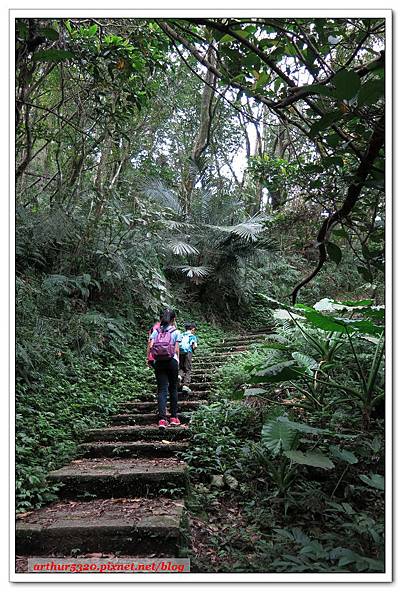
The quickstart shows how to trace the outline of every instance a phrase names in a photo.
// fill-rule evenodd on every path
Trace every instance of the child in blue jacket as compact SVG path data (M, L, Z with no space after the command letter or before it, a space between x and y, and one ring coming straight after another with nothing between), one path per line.
M185 332L182 334L182 338L180 343L179 364L179 376L182 386L182 391L189 393L192 392L188 385L191 381L192 361L193 354L197 346L197 336L195 335L196 327L196 323L185 323Z

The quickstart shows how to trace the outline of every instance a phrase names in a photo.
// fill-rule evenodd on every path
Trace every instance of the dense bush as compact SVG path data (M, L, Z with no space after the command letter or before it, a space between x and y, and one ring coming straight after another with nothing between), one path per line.
M297 309L279 310L274 334L248 352L237 355L217 371L214 384L215 401L198 412L193 423L193 443L186 454L194 484L190 504L192 511L206 521L217 522L216 531L209 545L210 554L219 556L214 567L201 557L199 567L224 571L234 564L235 570L294 572L382 571L384 567L384 443L382 421L370 412L383 390L383 366L380 355L382 311L363 301L354 310L359 318L343 320L345 305L335 304L336 311L328 300L320 304L327 312L316 311L304 305ZM220 531L218 515L226 502L241 520L241 530L235 535L231 525L223 520ZM363 382L371 384L374 390L368 400L359 390L369 393ZM325 378L319 373L326 365L329 375ZM238 535L247 551L238 549ZM251 550L247 541L250 535L254 542ZM348 332L340 329L344 321ZM347 306L348 314L352 314L352 306Z
M137 341L135 347L121 345L119 355L103 351L96 357L84 358L70 356L70 362L60 367L60 358L54 360L41 375L39 381L33 384L22 381L17 383L16 418L16 463L17 511L26 511L40 506L54 497L55 487L46 483L46 476L48 472L61 466L76 455L78 443L82 442L82 436L87 429L104 425L107 421L108 416L116 412L120 402L128 399L145 390L150 389L153 382L145 364L145 352L146 338L141 331L137 331Z

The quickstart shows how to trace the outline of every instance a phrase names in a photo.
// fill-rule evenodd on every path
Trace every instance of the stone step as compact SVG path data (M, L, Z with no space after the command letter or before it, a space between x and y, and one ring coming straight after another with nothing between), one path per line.
M157 403L155 398L154 400L145 402L137 402L133 401L129 402L123 402L119 405L121 409L132 414L148 413L152 411L157 411ZM187 412L195 410L200 406L202 402L198 401L180 401L178 405L178 411L182 410L183 412Z
M76 460L58 470L49 473L48 478L51 483L63 484L58 494L61 498L88 499L92 496L103 498L112 498L162 495L167 492L171 495L185 495L187 484L187 464L175 458L137 459L116 459L100 458L98 459L82 459Z
M250 342L251 343L255 341L264 340L265 337L270 334L273 333L273 329L265 329L267 330L251 334L249 333L244 333L243 335L239 334L235 336L231 336L223 337L220 340L222 344L229 343L229 344L236 343Z
M207 354L202 360L202 367L203 371L207 370L211 368L219 368L225 364L230 357L239 356L242 351L235 353L225 353Z
M147 413L137 414L133 415L128 413L113 415L111 418L113 424L129 425L154 424L158 424L158 416L156 411L152 413ZM179 413L178 417L182 423L188 423L191 417L189 413Z
M202 360L205 358L211 357L215 358L221 356L225 356L228 354L236 354L241 352L250 351L252 346L250 345L241 345L233 347L228 346L223 348L214 348L207 352L200 354L199 358Z
M203 352L213 350L217 348L234 348L238 346L246 346L254 344L263 343L266 339L267 333L266 335L249 338L242 338L234 339L230 340L222 339L209 346L200 346L194 355L194 358L198 356Z
M214 377L215 372L218 367L212 365L207 368L198 367L194 367L191 372L192 373L192 377L196 378L200 380L209 380Z
M158 426L153 425L122 426L88 430L84 438L86 442L95 441L128 441L153 440L157 441L168 440L182 440L190 437L190 431L188 426L184 425L177 427L169 427L163 430L159 430Z
M213 384L212 380L198 380L200 379L194 377L189 386L192 391L196 391L207 390Z
M258 344L263 344L264 340L257 340L259 341L254 341L247 343L241 342L233 344L225 344L219 345L203 351L199 351L199 355L198 358L202 358L205 356L218 354L222 353L233 352L233 353L241 351L250 350L252 349L252 347Z
M191 393L183 392L178 392L178 400L179 406L184 401L195 400L197 401L208 398L209 390L196 390ZM157 402L157 397L155 393L151 393L145 396L139 400L142 402L144 401L149 402ZM133 402L139 399L133 399L129 402Z
M70 555L78 549L80 554L93 552L126 554L131 556L136 553L144 555L162 554L166 556L177 556L182 544L181 526L185 502L162 497L154 499L140 497L130 499L124 498L109 500L93 500L85 502L59 502L34 512L23 519L18 519L16 527L16 554L21 555L25 554L33 556Z
M188 443L165 440L157 441L112 442L96 442L84 443L79 446L80 451L82 452L84 457L89 458L109 457L109 458L150 456L151 457L164 457L173 456L178 452L182 452L188 447Z
M222 353L218 353L214 354L213 353L209 353L201 357L198 362L194 362L193 365L193 369L197 368L198 369L204 369L202 370L207 371L211 368L212 368L214 363L221 362L219 363L224 362L224 357L222 357ZM210 361L206 362L207 358L213 359L212 365ZM223 353L226 354L228 353Z

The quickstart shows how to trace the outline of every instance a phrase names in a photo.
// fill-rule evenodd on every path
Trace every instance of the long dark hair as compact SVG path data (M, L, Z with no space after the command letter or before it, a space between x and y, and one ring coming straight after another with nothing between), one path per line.
M176 318L176 314L172 309L168 308L167 308L162 312L160 321L161 323L161 327L166 327L172 323L175 319Z

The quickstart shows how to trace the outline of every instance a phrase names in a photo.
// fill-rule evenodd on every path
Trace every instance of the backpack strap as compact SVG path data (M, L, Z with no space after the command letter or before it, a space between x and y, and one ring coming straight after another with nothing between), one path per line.
M172 326L168 326L167 328L164 328L161 326L154 331L157 331L158 333L162 332L166 332L173 333L175 330L176 332L176 327Z

